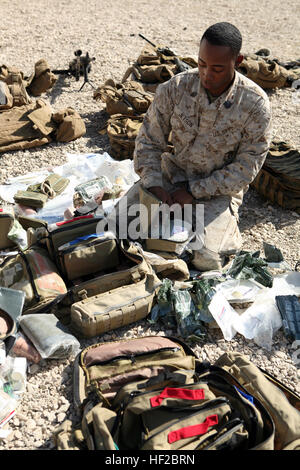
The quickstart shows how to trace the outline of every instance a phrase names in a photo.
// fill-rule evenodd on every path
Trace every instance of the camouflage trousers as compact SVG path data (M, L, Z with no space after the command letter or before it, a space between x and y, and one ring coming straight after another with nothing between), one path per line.
M201 271L216 270L221 269L225 262L227 257L237 252L241 247L242 241L238 225L238 216L237 209L232 202L231 197L227 196L220 196L206 200L195 200L193 204L192 219L186 221L192 225L195 238L197 238L199 243L191 243L191 248L193 253L193 257L191 262L195 268ZM128 209L135 204L139 204L139 187L142 183L139 181L130 188L126 195ZM203 214L204 218L200 223L197 219L198 214ZM203 211L195 210L198 204L203 206ZM119 203L116 207L116 216L118 220L118 209ZM128 217L128 224L132 220ZM193 246L199 247L193 250Z

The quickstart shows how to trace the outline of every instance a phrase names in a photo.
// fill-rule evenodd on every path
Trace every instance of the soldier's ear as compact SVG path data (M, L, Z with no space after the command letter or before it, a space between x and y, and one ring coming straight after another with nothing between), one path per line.
M236 59L235 66L238 67L239 67L239 66L243 60L244 58L244 56L240 54L239 54Z

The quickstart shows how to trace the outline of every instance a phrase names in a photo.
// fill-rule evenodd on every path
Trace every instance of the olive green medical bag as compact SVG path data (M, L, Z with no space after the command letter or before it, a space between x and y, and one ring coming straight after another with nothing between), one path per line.
M55 431L54 440L58 449L119 450L161 450L174 451L221 450L295 450L300 448L300 428L299 411L300 397L252 363L243 355L235 352L223 354L214 364L200 361L189 347L178 339L161 336L147 336L126 340L98 343L86 347L78 355L74 363L73 388L74 400L82 417L80 425L73 425L68 419Z

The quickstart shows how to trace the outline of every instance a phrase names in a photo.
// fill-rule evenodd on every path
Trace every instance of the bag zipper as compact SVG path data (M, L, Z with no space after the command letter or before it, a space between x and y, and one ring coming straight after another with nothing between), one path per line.
M77 244L73 244L75 245L70 247L63 250L59 250L59 256L61 257L74 251L82 249L84 246L84 248L93 246L97 244L100 244L110 239L105 238L104 240L103 237L95 237L96 239L91 241L87 243L86 244L82 243L82 241ZM102 238L102 240L99 240L99 238Z
M224 424L218 429L218 434L215 436L209 436L203 440L199 446L195 449L196 451L200 446L202 450L208 450L220 440L224 438L228 434L232 434L244 426L244 421L239 419L240 418L236 418ZM232 426L226 432L220 435L220 434L224 428L230 426ZM212 441L204 447L202 447L204 443L210 439L211 437Z
M115 356L114 358L99 362L98 363L92 365L103 365L120 360L125 359L123 360L130 359L132 363L136 362L135 358L137 357L150 355L159 352L167 351L171 351L176 352L180 350L180 347L176 348L177 347L164 347L166 348L162 348L155 350L151 351L147 351L139 353L129 355L125 355Z

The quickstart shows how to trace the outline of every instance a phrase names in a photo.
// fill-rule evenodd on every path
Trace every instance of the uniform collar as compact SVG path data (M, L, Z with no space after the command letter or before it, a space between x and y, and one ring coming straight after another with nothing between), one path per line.
M206 104L212 108L220 109L221 105L228 109L231 107L234 101L235 94L237 86L238 79L238 75L236 71L235 70L235 75L232 83L230 87L226 90L215 100L211 103L209 103L209 100L206 91L202 85L202 84L199 78L199 97L201 101L206 103Z

